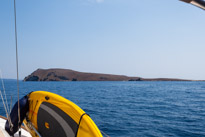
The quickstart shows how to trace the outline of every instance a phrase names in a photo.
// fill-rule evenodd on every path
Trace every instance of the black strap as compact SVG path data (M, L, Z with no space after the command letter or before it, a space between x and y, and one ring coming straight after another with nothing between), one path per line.
M77 137L78 131L78 130L80 126L81 121L84 115L88 115L90 118L89 114L85 113L83 113L80 118L79 122L75 136L76 137Z

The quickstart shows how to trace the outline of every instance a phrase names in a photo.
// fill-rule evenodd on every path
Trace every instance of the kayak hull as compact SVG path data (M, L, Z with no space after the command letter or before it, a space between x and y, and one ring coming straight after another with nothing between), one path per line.
M100 131L89 115L86 114L82 109L72 102L56 94L44 91L34 91L36 92L32 92L28 95L29 99L29 112L26 119L25 118L24 123L27 128L32 135L33 136L38 136L35 131L36 129L41 136L58 137L56 136L63 137L68 137L66 136L75 137L102 137L102 135Z

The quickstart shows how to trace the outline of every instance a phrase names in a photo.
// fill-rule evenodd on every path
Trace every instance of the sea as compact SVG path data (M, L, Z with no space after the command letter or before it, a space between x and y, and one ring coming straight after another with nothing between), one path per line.
M26 82L20 81L20 98L32 91L36 91L40 90L54 92L70 100L82 108L85 112L89 114L101 131L112 137L170 137L205 137L205 82L194 81L190 82L176 82L172 81L168 82L163 81L151 82L146 81L114 82L81 82L77 81L73 82ZM17 101L17 85L15 80L4 80L4 85L7 96L8 102L13 104ZM1 99L0 106L0 115L5 115L5 113Z

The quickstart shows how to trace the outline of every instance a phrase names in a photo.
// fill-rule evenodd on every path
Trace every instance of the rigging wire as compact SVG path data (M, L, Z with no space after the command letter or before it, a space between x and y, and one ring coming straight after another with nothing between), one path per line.
M5 110L7 118L8 120L8 112L6 108L6 106L2 93L1 89L0 92L1 97Z
M0 93L1 97L5 110L7 119L8 119L9 125L11 127L13 127L13 125L11 121L9 113L11 113L9 111L8 104L6 96L4 84L2 74L0 69L0 78L2 82L2 86L4 94L4 97L2 92L0 89Z
M18 122L19 130L19 134L21 137L21 127L20 122L21 124L20 119L20 110L19 95L19 78L18 63L18 48L17 33L17 27L16 23L17 25L16 21L16 17L17 19L16 14L16 1L14 0L14 12L15 26L15 37L16 51L16 65L17 79L17 85L18 99L18 118L19 118Z
M8 105L7 98L4 85L3 78L1 70L0 71L0 77L3 91L5 101L6 107L8 114L10 111Z
M101 130L100 131L104 136L109 137L110 137L110 136L106 134L106 133Z
M10 112L8 113L11 113L12 107L12 96L11 94L11 98L10 107Z

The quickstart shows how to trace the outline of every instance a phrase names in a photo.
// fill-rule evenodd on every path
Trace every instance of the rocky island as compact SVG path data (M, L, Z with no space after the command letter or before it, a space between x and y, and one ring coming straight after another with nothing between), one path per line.
M147 79L139 77L130 77L122 75L101 74L99 73L90 73L80 72L68 69L38 69L32 73L28 76L24 78L24 81L191 81L189 80L179 79L161 78L151 79Z

